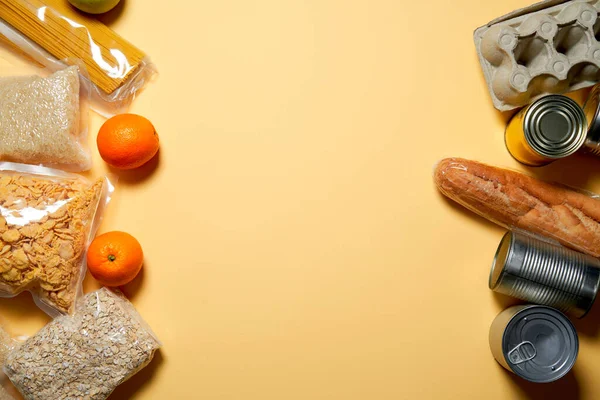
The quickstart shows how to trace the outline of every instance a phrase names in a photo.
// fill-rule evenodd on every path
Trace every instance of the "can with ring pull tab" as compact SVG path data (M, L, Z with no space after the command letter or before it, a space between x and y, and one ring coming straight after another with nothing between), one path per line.
M546 383L555 381L565 376L572 368L578 355L579 343L577 333L574 327L567 317L559 311L550 307L535 305L524 305L507 308L496 317L491 326L489 338L490 348L495 359L506 369L526 380L537 383Z
M520 111L509 121L505 133L505 143L509 152L517 161L530 166L542 166L564 157L571 155L584 146L588 128L586 116L583 110L574 100L562 95L549 95L539 99Z

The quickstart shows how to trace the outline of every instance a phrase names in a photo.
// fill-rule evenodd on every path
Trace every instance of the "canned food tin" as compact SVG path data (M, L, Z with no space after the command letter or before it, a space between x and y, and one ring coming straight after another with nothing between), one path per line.
M588 131L584 147L585 151L600 157L600 85L596 85L590 93L590 94L584 105L584 112L588 121Z
M521 233L508 231L503 238L498 247L492 266L489 278L489 286L493 291L534 303L541 304L557 308L564 312L579 318L583 317L593 305L600 285L600 260L590 256L563 247L545 242Z
M546 383L555 381L566 375L572 368L577 358L579 346L578 337L575 329L566 316L559 311L546 306L532 305L510 307L499 314L491 324L489 338L490 348L494 357L504 368L529 381L539 383Z
M505 133L505 140L506 146L511 155L518 161L529 166L542 166L558 159L566 157L578 151L584 144L587 132L587 120L582 108L573 100L565 96L559 95L550 95L541 98L517 113L508 123Z

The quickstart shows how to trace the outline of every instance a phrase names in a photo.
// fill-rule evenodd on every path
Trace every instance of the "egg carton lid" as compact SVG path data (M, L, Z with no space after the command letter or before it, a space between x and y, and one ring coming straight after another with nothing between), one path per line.
M535 12L564 3L570 2L572 0L545 0L520 9L517 9L509 13L495 19L477 29L489 27L495 24L503 22L513 18L517 18L526 14Z

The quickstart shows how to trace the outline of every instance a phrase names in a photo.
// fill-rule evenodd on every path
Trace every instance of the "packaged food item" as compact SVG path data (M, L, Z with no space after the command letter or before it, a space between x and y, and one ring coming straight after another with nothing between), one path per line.
M0 365L4 365L7 355L12 351L18 346L18 341L12 338L12 337L8 331L4 329L4 327L0 324Z
M579 192L565 187L544 182L520 173L487 165L474 161L457 158L448 158L439 162L434 171L434 180L439 190L446 196L474 212L500 225L510 229L514 228L532 232L555 240L566 246L600 258L600 200L595 196Z
M152 359L155 352L161 345L159 341L131 304L119 293L104 288L81 297L73 316L60 316L48 324L14 351L9 353L4 367L4 371L26 400L82 399L97 400L106 399L115 388L147 365Z
M4 387L0 386L0 400L14 400L14 396L13 398Z
M87 144L87 105L80 103L80 93L84 90L80 85L78 66L72 66L44 78L35 76L0 77L0 159L17 162L50 166L59 166L63 168L79 171L88 170L91 166L91 157Z
M12 297L25 290L31 291L38 306L51 315L71 313L76 299L81 293L81 284L85 274L85 251L96 231L104 207L110 198L113 188L108 179L102 178L91 184L81 176L47 168L4 162L0 162L0 297Z
M548 164L556 160L571 155L580 149L584 144L587 132L587 123L585 114L579 105L570 98L560 95L550 95L541 98L519 112L509 121L505 133L505 141L508 151L517 161L530 166L540 166Z
M92 92L93 108L101 114L108 116L125 112L131 102L157 71L146 54L130 43L93 17L76 11L66 0L0 0L0 35L15 48L35 62L43 65L53 71L64 68L65 63L69 64L75 60L80 60L88 71Z
M3 366L9 353L13 351L24 341L22 337L13 337L9 331L5 330L3 322L0 326L0 365ZM9 381L8 377L2 372L0 375L0 400L14 400L17 394L13 385Z
M578 335L574 327L567 317L559 311L549 307L536 305L512 306L499 314L493 322L490 328L489 339L490 348L495 360L506 369L526 380L537 383L547 383L555 381L565 376L573 367L577 358L579 347Z
M598 16L600 12L600 3L589 1L545 0L496 19L474 31L474 39L481 66L495 107L502 111L514 109L525 105L547 94L557 94L569 92L596 84L600 77L600 49L596 38L598 30Z
M489 286L493 291L524 300L531 303L545 305L556 308L575 317L582 318L591 308L596 298L600 285L600 259L557 245L540 240L524 233L508 231L503 238L495 255L489 278Z

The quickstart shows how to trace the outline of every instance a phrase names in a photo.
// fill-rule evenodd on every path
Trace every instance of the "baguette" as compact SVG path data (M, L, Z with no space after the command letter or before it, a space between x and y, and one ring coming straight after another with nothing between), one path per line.
M474 212L498 224L510 229L518 228L551 238L566 246L596 257L600 257L600 200L574 190L544 182L520 173L486 165L478 162L457 158L448 158L439 162L435 169L434 180L440 191L446 196Z

